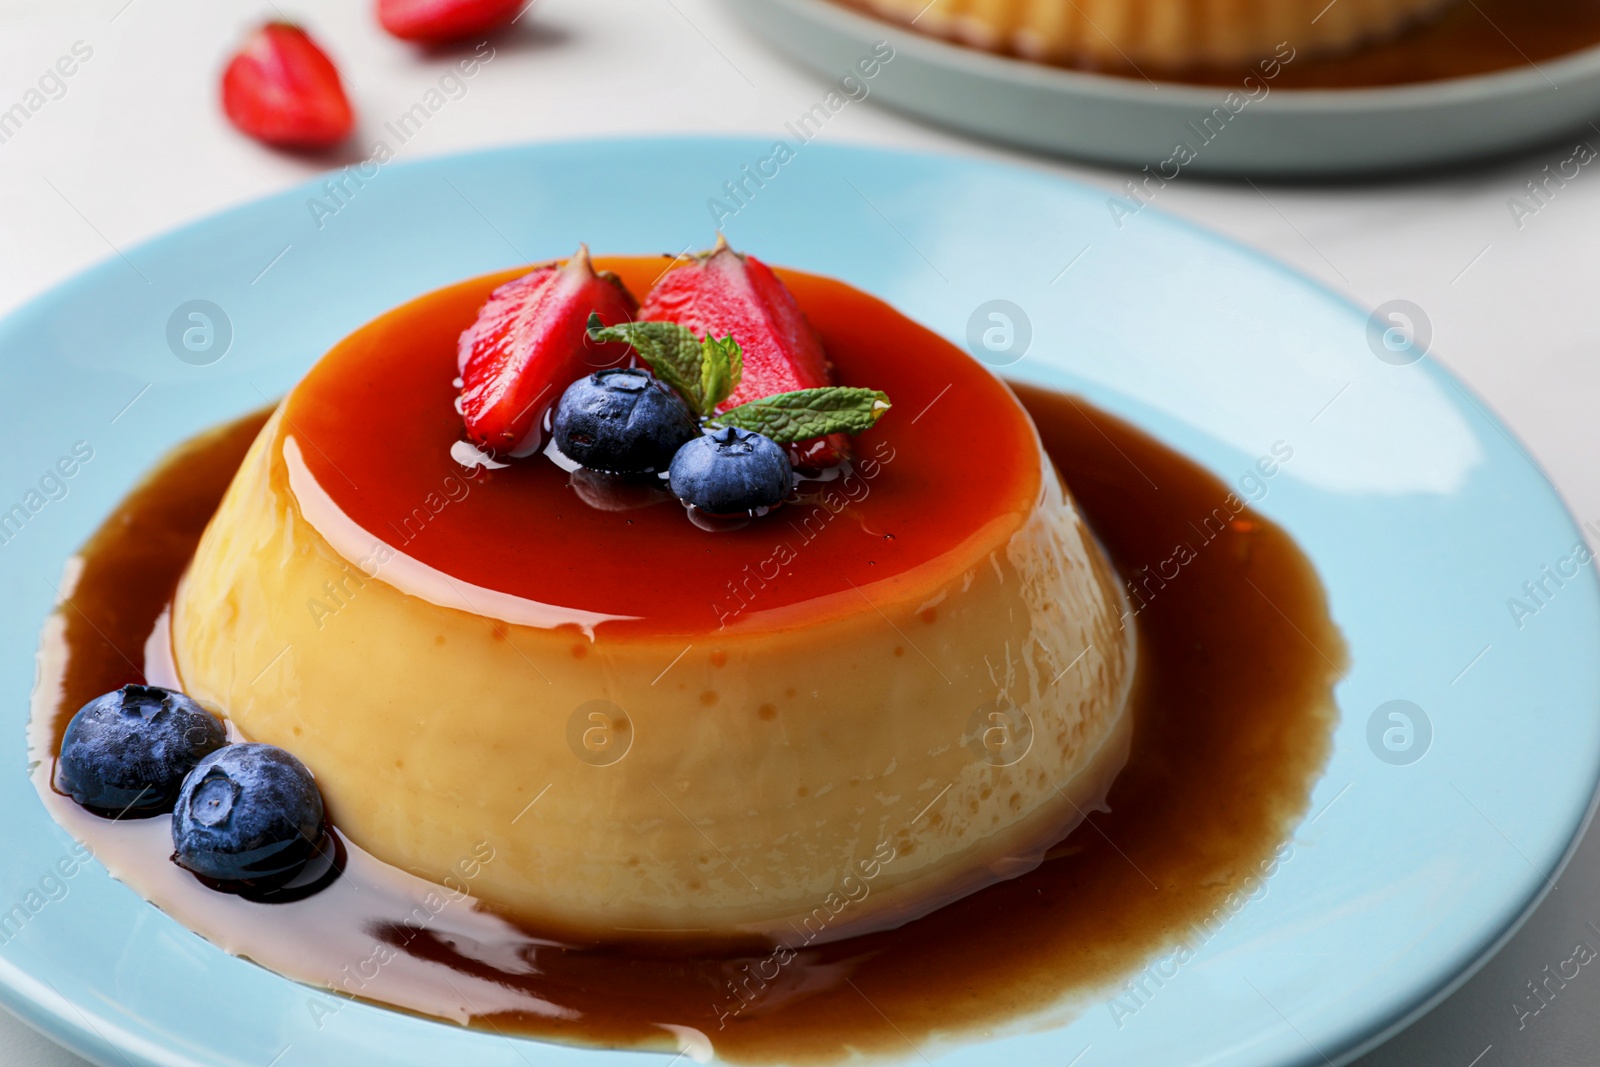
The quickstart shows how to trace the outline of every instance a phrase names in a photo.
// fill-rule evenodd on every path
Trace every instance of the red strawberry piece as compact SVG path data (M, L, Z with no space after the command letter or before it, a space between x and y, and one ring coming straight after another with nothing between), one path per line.
M380 23L391 35L405 40L423 43L442 43L494 32L510 24L531 0L378 0L377 12Z
M545 416L571 382L598 370L627 364L632 349L624 343L597 344L587 337L587 320L592 312L607 326L633 319L638 303L614 275L595 273L586 246L564 263L552 262L494 290L472 326L460 336L457 365L463 381L460 406L470 441L497 455L524 456L539 451L545 443Z
M222 102L227 117L241 132L273 146L295 149L319 149L334 145L350 135L355 117L334 64L303 30L289 23L268 23L253 34L225 68L222 84Z
M718 409L722 410L778 393L833 384L821 339L804 316L793 295L772 270L754 256L734 252L720 233L715 248L664 274L647 294L639 316L642 321L672 321L699 335L732 336L743 350L743 375L740 386ZM815 468L834 465L848 455L849 436L837 434L793 446L799 465Z

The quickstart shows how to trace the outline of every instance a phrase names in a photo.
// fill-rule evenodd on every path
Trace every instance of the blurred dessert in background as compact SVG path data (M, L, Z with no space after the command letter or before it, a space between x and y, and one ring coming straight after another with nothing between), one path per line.
M1345 52L1386 39L1451 6L1459 0L932 0L850 0L852 6L933 35L977 48L1043 63L1090 68L1128 66L1175 70L1199 66L1229 66Z

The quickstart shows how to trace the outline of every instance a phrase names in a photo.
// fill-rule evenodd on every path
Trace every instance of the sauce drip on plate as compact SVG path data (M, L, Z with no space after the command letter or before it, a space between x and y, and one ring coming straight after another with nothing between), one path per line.
M1201 945L1294 853L1286 839L1326 761L1336 714L1330 692L1345 655L1315 572L1289 535L1243 504L1242 493L1129 425L1070 396L1017 385L1051 455L1128 586L1141 638L1132 754L1101 812L1052 849L1043 865L891 931L782 954L720 955L684 947L562 945L478 907L469 897L471 870L443 888L378 862L351 841L344 875L323 893L290 903L262 904L206 889L168 861L167 817L124 823L96 819L49 789L52 758L70 716L91 697L163 669L145 655L179 576L264 415L253 416L189 443L128 497L71 564L65 602L47 630L35 719L36 783L49 810L131 887L208 939L295 979L383 1005L505 1033L604 1046L671 1049L709 1042L721 1058L743 1062L835 1061L851 1051L906 1056L946 1038L992 1031L1033 1013L1100 1010L1116 984L1176 944Z

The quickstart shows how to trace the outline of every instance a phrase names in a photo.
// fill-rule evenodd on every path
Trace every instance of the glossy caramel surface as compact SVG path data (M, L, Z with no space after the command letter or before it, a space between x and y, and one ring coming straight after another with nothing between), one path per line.
M692 524L674 501L620 512L592 508L577 497L566 472L541 455L478 475L462 499L449 500L449 487L461 484L461 468L449 450L463 435L455 407L456 339L492 289L518 272L467 281L420 298L356 331L321 360L289 397L284 420L316 482L356 524L402 553L465 583L578 612L633 618L602 624L600 635L706 632L719 626L718 605L745 576L771 559L776 544L807 537L792 525L804 509L790 509L712 537ZM966 354L882 303L841 283L792 271L779 271L824 341L842 384L883 389L895 405L874 429L855 439L858 456L893 451L869 497L851 502L836 534L808 545L803 559L763 593L761 609L796 624L792 609L933 565L929 589L972 563L995 522L1020 525L1038 500L1038 442L1020 406L1003 385ZM614 270L641 297L670 258L596 258L596 268Z

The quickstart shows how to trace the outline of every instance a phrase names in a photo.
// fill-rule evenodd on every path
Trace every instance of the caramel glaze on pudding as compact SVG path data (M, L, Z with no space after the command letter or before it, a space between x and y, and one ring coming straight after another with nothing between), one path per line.
M874 299L830 279L783 274L823 339L844 385L871 383L896 399L896 415L857 439L855 471L738 530L707 533L670 502L618 510L590 506L567 471L542 457L467 476L452 453L462 429L452 405L456 338L504 275L463 283L396 309L337 345L292 392L262 432L198 549L171 613L175 664L184 691L223 710L244 736L288 748L313 768L340 831L378 858L441 882L481 845L494 850L473 891L508 915L576 940L826 941L896 925L1039 863L1046 847L1100 803L1127 750L1135 642L1119 587L1012 392L967 355ZM599 261L640 293L662 269L661 259Z

